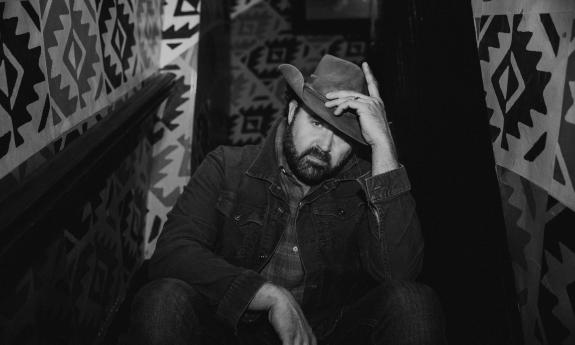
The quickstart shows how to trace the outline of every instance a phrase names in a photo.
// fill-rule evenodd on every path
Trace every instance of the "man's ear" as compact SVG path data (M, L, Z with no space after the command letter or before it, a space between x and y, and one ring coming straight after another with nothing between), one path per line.
M295 113L299 107L298 108L298 104L296 100L291 100L288 106L288 124L291 124L294 118L295 114Z

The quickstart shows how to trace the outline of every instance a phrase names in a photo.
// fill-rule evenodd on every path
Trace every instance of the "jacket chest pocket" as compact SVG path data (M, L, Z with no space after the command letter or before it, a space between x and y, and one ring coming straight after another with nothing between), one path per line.
M313 218L318 240L322 246L337 247L338 245L345 244L356 229L365 208L365 204L356 199L346 202L345 201L319 205L313 208Z
M239 202L234 198L224 193L217 202L216 207L221 214L222 218L222 224L220 236L222 245L221 252L224 257L238 264L247 265L249 259L255 256L255 252L261 238L262 230L265 220L265 207Z

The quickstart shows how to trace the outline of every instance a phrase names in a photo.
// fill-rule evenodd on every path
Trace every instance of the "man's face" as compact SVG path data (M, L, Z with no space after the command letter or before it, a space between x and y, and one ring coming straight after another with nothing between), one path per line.
M283 147L284 145L284 154L291 170L299 180L308 185L313 185L317 184L333 175L343 166L350 155L352 149L350 144L330 129L329 125L317 118L312 116L304 107L298 107L296 102L292 101L289 106L288 119L289 125L284 134Z

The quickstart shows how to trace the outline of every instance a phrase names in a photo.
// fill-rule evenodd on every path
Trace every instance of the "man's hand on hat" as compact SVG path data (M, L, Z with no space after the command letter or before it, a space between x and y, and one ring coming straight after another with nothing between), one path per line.
M340 116L347 109L354 109L358 116L363 136L372 149L373 175L386 172L395 169L399 167L396 156L394 143L386 116L385 107L378 90L377 82L367 63L363 62L362 67L367 83L369 95L365 95L359 92L346 90L342 90L330 92L325 95L329 100L325 104L328 108L336 107L334 111L334 116Z

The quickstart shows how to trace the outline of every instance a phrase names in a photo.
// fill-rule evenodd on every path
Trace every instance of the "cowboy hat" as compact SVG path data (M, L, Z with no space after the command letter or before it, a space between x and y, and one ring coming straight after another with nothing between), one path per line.
M334 115L332 110L323 104L328 100L324 95L332 91L347 90L359 92L363 94L367 94L367 86L364 74L361 68L353 63L328 54L322 57L315 70L305 81L302 74L295 66L288 64L282 64L278 67L283 76L290 87L304 104L309 108L319 117L347 136L362 144L368 145L363 137L359 122L358 115L346 110L339 116Z

